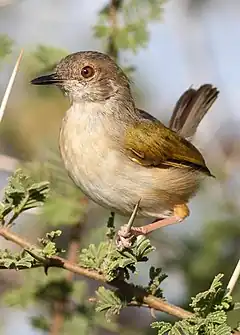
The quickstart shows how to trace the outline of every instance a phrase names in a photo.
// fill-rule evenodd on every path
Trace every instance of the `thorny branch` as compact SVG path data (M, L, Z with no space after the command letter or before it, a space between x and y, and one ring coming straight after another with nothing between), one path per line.
M121 290L121 291L126 293L130 292L146 305L150 308L156 310L161 311L179 318L184 319L193 316L193 314L177 306L170 304L164 300L150 295L142 289L134 286L124 281L120 280L115 280L111 282L107 282L106 278L101 274L96 271L91 270L84 268L80 266L75 263L58 256L54 256L41 261L43 267L55 267L62 268L76 274L109 284L110 285ZM36 247L29 242L18 235L5 228L0 228L0 235L7 240L11 241L15 243L23 248L27 250L34 249L32 248Z

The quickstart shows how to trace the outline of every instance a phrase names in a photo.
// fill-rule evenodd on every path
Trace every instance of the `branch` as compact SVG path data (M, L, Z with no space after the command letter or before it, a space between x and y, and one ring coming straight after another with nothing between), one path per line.
M133 286L133 285L124 281L119 280L115 280L111 282L107 282L106 278L101 274L96 271L87 269L82 267L63 258L58 256L54 256L46 259L46 263L42 266L62 268L76 274L109 284L111 286L119 289L123 292L129 292L135 296L150 308L163 312L182 319L188 318L193 316L193 314L177 306L169 304L169 303L162 299L154 297L155 296L149 294L141 288ZM20 246L25 249L32 249L36 247L32 244L16 234L5 228L0 228L0 236L19 245Z
M109 23L111 27L111 35L109 39L107 50L108 55L111 56L116 62L118 59L118 49L115 42L117 27L117 13L120 8L122 4L122 0L112 0L110 1L109 10Z
M51 327L49 333L51 335L59 335L63 327L66 311L66 306L68 302L67 300L63 302L58 300L53 305L53 311ZM78 222L78 223L72 226L71 228L70 237L68 245L68 249L67 258L69 262L75 263L77 260L78 251L79 247L79 241L82 229L82 222ZM68 271L66 275L66 279L69 283L73 281L74 273L69 271Z

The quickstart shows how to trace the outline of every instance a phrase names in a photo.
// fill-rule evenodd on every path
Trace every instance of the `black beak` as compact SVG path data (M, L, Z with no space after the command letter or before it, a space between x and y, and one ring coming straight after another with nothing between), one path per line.
M61 78L60 80L54 72L53 74L42 76L36 78L31 81L31 84L36 85L49 85L61 83L62 82Z

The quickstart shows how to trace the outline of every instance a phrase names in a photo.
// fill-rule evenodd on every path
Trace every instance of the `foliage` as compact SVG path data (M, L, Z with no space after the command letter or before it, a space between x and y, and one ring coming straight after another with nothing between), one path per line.
M6 35L0 34L0 60L4 59L5 57L11 53L13 44L13 40L12 40Z
M160 285L167 277L168 276L164 273L162 273L162 269L160 268L156 268L153 266L150 267L149 274L150 280L147 288L146 289L147 292L157 297L163 298L163 293L161 287L160 289Z
M59 59L67 55L67 54L66 50L53 47L44 45L38 45L34 52L33 51L32 55L40 65L40 69L39 69L42 73L42 71L46 72L53 71L54 68L59 61Z
M162 18L162 8L165 1L163 0L148 1L130 0L121 1L121 5L115 6L118 13L118 25L113 29L109 22L109 17L111 9L111 5L107 5L100 13L98 23L94 27L94 32L96 37L102 39L106 49L110 38L114 33L114 42L118 50L130 51L136 53L141 48L146 47L149 41L149 36L148 25L150 21L158 20Z
M5 190L4 198L0 204L0 218L2 226L11 226L19 215L23 212L27 210L35 208L41 206L46 199L48 195L49 189L49 182L42 182L36 183L28 176L24 174L21 170L17 170L11 178L10 176L8 185ZM10 218L9 217L10 214L12 214Z
M160 286L167 276L158 268L151 267L149 271L149 283L145 288L131 284L132 290L130 291L125 288L126 281L130 279L130 273L137 274L137 266L139 262L146 262L150 252L155 251L149 240L142 236L136 237L131 249L118 250L114 242L114 227L113 216L108 223L106 239L97 246L92 244L81 251L79 258L79 265L96 271L103 276L107 282L118 282L118 289L110 290L100 286L96 292L96 312L105 312L106 319L110 320L114 315L119 314L122 308L133 305L141 306L142 301L139 297L139 292L146 294L151 294L157 297L164 298ZM203 334L210 335L214 334L227 335L231 334L231 328L227 323L227 313L235 308L232 298L223 288L221 280L223 275L216 276L208 290L198 294L192 300L190 306L193 312L193 316L187 319L178 321L173 324L161 321L152 323L152 328L157 328L159 334L179 335ZM25 210L41 205L47 198L49 191L49 183L37 183L32 179L24 174L20 169L9 179L9 183L5 190L2 206L2 217L3 227L13 223L12 216L8 221L4 218L12 212L17 216ZM1 252L0 259L0 267L5 268L12 268L16 269L31 268L42 266L46 269L51 265L51 259L62 251L56 246L56 240L61 234L61 230L46 233L45 238L39 238L40 248L32 246L19 253L14 254L6 250ZM55 275L51 279L38 282L34 289L35 300L49 305L49 308L58 301L66 304L75 291L79 293L79 282L70 282L62 275ZM32 319L32 323L42 329L50 329L46 317L39 316ZM19 302L24 298L22 294L17 295L12 293L6 298L13 303L12 297ZM65 309L65 315L72 315L72 310ZM28 286L27 290L29 298L33 299ZM75 311L82 310L77 303ZM26 305L26 296L23 301Z
M13 253L6 249L4 250L0 250L0 268L16 269L16 270L24 268L30 268L35 266L36 262L30 254L24 250L18 253Z
M64 252L59 246L61 230L49 232L44 238L38 239L39 245L27 248L19 253L14 253L4 249L0 254L0 269L31 269L22 273L23 285L8 291L5 295L5 301L11 306L15 305L44 307L44 313L31 318L32 325L36 328L49 332L56 302L64 303L63 315L64 319L62 334L93 334L98 326L111 331L119 331L118 326L113 317L129 306L142 306L142 302L136 294L140 291L163 299L163 294L161 285L166 276L160 268L150 267L148 284L141 287L131 284L132 293L126 292L124 284L136 275L139 263L147 262L149 255L154 249L149 240L142 237L137 237L131 250L118 251L114 243L115 229L113 216L110 216L106 238L97 245L92 244L82 250L79 256L79 265L95 271L104 276L109 283L119 282L121 287L113 290L100 286L96 291L96 305L88 301L88 284L81 280L69 280L60 269L53 268L47 272L50 259ZM20 214L29 209L41 206L40 219L43 227L47 224L51 226L67 225L72 227L81 220L85 212L84 198L79 190L72 185L55 157L48 157L34 169L32 163L25 172L17 171L10 180L0 207L2 229L11 228ZM102 41L104 50L109 52L118 62L120 61L119 52L136 53L149 44L149 24L162 18L164 0L117 0L106 4L99 14L98 22L93 27L95 36ZM151 324L160 334L216 334L225 335L230 334L230 328L227 323L227 315L235 307L230 296L225 294L220 274L214 280L209 290L198 294L192 300L190 307L194 314L192 318L171 323L161 321ZM189 264L201 280L205 272L219 273L214 265L221 250L221 244L225 244L225 238L230 232L230 222L218 222L218 226L208 224L208 234L211 229L219 234L218 244L213 243L213 234L203 236L205 248L195 239L193 243L180 262L178 257L177 265L182 267L187 278ZM39 44L27 58L27 73L32 76L39 75L51 71L59 60L69 52L65 50ZM11 53L13 43L10 38L0 35L0 59ZM53 96L52 90L35 87L36 95L47 94ZM189 275L191 284L195 289L199 289L199 282ZM132 65L123 69L129 74L135 69ZM109 44L114 44L115 54L111 54ZM107 324L101 311L105 313L106 319L112 322ZM232 233L238 238L239 229ZM48 275L43 274L43 266ZM110 8L114 2L116 8ZM51 184L51 192L48 191ZM75 235L75 240L79 241Z
M227 323L227 313L234 308L234 304L232 302L232 297L228 295L222 286L221 280L223 275L219 273L214 279L209 289L208 290L198 294L193 298L190 306L194 312L194 316L188 319L178 321L173 325L166 322L155 322L151 324L152 328L156 328L158 331L157 335L162 335L167 333L170 335L195 335L199 334L210 335L231 335L232 333L231 327Z
M129 271L134 272L136 271L136 266L138 262L148 261L147 255L155 249L151 245L149 240L142 236L139 236L135 241L131 249L127 250L120 251L113 245L112 241L101 242L98 247L92 244L86 249L83 249L80 255L80 265L89 268L94 269L105 275L107 281L112 281L120 276L124 279L129 279L130 275Z
M38 180L43 179L48 180L51 187L51 190L42 210L42 219L51 223L51 226L68 225L73 225L85 214L86 201L80 189L76 187L70 179L63 165L59 155L54 149L47 150L43 158L38 162L32 162L24 165L23 168L25 172Z
M96 306L96 311L99 312L106 311L105 315L107 320L109 321L112 317L112 316L120 313L121 309L127 305L127 301L124 301L124 297L119 296L116 292L107 289L102 286L100 286L96 292L96 293L98 300Z

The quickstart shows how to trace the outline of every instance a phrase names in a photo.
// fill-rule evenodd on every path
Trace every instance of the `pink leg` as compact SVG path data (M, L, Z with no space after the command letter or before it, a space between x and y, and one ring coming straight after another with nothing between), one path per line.
M189 214L189 210L186 204L182 204L180 205L176 205L174 208L174 215L168 218L157 220L154 222L145 226L139 227L133 227L132 226L131 231L134 235L138 234L137 235L143 234L141 235L146 235L152 232L157 229L170 225L174 224L179 223L185 219Z
M145 226L139 227L133 227L131 228L131 232L135 235L146 235L152 232L157 229L170 225L178 223L182 221L183 219L179 217L175 216L173 216L171 217L155 221L152 223Z
M142 235L146 235L152 232L157 229L170 225L178 223L184 220L189 214L189 210L187 206L188 205L182 204L180 205L176 205L174 208L174 215L168 218L157 220L154 222L145 226L139 227L132 227L130 231L126 229L126 226L121 227L121 228L118 233L118 237L119 241L118 246L120 246L120 248L127 248L131 246L132 244L132 240L134 236Z

